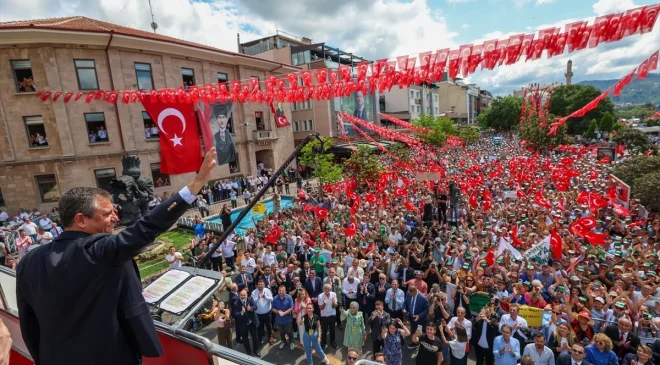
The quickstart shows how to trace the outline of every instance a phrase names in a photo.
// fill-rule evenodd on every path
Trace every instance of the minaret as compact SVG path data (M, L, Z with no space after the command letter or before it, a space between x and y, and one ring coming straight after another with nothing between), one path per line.
M566 81L566 86L570 86L571 84L571 79L573 75L572 68L572 62L570 59L567 63L567 72L565 73Z

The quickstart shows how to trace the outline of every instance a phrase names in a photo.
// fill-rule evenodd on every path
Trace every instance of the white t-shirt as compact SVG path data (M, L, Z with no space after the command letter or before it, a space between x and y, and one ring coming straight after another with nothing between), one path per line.
M325 292L321 293L318 297L318 301L319 305L326 303L325 304L325 308L320 311L321 317L327 317L336 315L336 309L332 305L333 301L337 302L337 297L335 293L331 291L329 296L325 296ZM326 301L327 298L327 303Z
M52 234L49 232L44 232L44 233L37 236L37 242L40 244L47 244L52 242L54 238Z
M36 235L37 233L37 227L35 223L33 222L29 222L31 223L25 223L19 227L19 228L24 230L27 234L28 235Z
M174 259L176 259L175 261L169 264L170 269L174 269L179 268L182 266L181 260L178 256L182 255L176 251L174 255L170 254L166 255L166 260L168 260L168 262Z
M4 212L0 212L0 222L4 222L10 219L9 218L9 217L7 213L3 211Z

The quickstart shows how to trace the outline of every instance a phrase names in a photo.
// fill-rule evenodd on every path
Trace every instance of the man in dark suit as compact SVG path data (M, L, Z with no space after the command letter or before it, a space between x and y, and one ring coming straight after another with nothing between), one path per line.
M247 290L243 289L239 294L239 299L233 303L232 310L232 315L236 322L237 329L241 332L240 336L243 342L247 355L252 356L260 357L259 350L259 343L257 333L257 328L259 324L259 320L256 312L257 306L254 300L251 296L248 296ZM250 335L252 338L252 348L250 345Z
M414 284L410 284L408 293L404 302L404 309L408 314L411 330L416 331L418 326L425 327L427 316L429 308L429 302L423 294L419 292Z
M579 343L575 343L571 348L569 353L563 353L558 356L556 361L556 365L592 365L592 364L584 360L586 354L584 345Z
M387 291L392 286L386 281L387 279L386 274L382 273L379 276L379 282L374 285L375 289L375 297L376 301L381 300L384 304Z
M234 304L234 303L238 301L239 299L239 291L238 286L236 283L232 283L230 287L229 300L227 304L228 309L233 312ZM235 327L236 339L237 343L242 343L238 326L237 326L235 322Z
M314 269L310 269L309 276L304 283L304 287L308 293L313 303L315 308L315 313L320 316L320 310L318 304L318 297L323 291L323 283L321 279L316 276L316 272Z
M494 340L498 333L498 328L496 320L490 318L482 311L479 315L478 319L473 326L470 342L471 346L475 349L476 359L476 365L493 365L494 361L493 346ZM482 345L488 345L485 347Z
M238 290L240 291L244 289L246 289L251 293L254 289L254 280L252 275L246 273L246 269L244 265L239 268L239 273L236 277L236 283L238 286Z
M237 155L234 142L229 129L228 126L232 117L232 105L231 101L226 103L217 103L212 105L210 120L211 126L217 126L218 130L214 135L214 146L217 152L217 164L222 165L235 162L237 158Z
M360 91L356 91L355 94L356 109L355 110L353 116L363 120L366 120L367 116L366 110L364 102L364 96L362 92Z
M157 357L163 353L149 309L142 295L137 265L131 260L160 234L166 231L190 208L200 190L208 181L215 163L215 149L207 152L197 176L186 186L133 225L114 235L113 231L119 221L110 196L105 190L94 188L72 188L61 197L58 206L64 231L54 242L31 251L21 260L17 270L17 298L22 336L36 364L140 364L142 356Z
M363 312L363 317L366 325L366 319L370 317L375 308L375 288L373 284L369 281L369 276L365 274L363 278L363 283L358 284L358 288L357 299L359 306L359 310Z
M378 300L375 304L375 310L368 319L367 323L371 328L373 351L372 351L374 355L380 351L383 343L381 337L380 337L383 327L388 325L391 319L390 314L384 310L384 302Z
M616 353L620 363L623 357L629 353L637 354L637 348L640 344L640 340L638 336L631 332L632 328L632 322L626 317L618 319L618 325L610 325L605 328L604 333L606 335L612 340L613 346L612 350Z

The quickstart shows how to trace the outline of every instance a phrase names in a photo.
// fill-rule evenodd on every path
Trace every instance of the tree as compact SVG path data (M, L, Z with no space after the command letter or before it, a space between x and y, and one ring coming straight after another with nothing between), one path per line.
M358 147L349 158L344 161L344 167L345 175L350 178L355 178L359 184L366 182L375 182L379 177L384 168L380 158L376 155L372 149L364 145L359 145Z
M635 106L623 109L617 110L616 115L618 119L627 119L625 120L636 118L643 119L652 115L655 111L652 104L650 108L645 107Z
M520 124L518 128L520 138L537 147L539 150L544 151L550 148L550 146L557 146L570 143L572 142L567 135L567 128L565 124L559 127L556 134L548 137L548 133L550 129L550 123L540 124L536 115L534 115L530 120Z
M646 121L646 125L649 127L656 126L660 126L660 119L654 119Z
M635 179L634 184L635 189L632 189L632 197L636 199L650 211L656 212L660 212L660 199L658 199L658 181L660 181L660 172L652 172Z
M571 85L569 86L561 86L552 90L550 101L549 110L550 114L560 117L566 116L574 112L583 107L601 94L601 90L589 85ZM609 97L602 100L596 108L586 113L583 117L575 118L569 118L566 124L568 128L567 132L570 134L582 134L587 130L592 119L600 120L606 112L614 115L614 107Z
M410 155L410 151L408 147L401 143L396 143L389 148L390 153L395 156L400 160L404 162L409 163L411 160Z
M624 124L620 123L621 122L616 122L613 126L613 131L617 131L624 127Z
M480 137L480 133L478 129L474 127L466 127L459 129L458 136L459 137L466 141L466 143L471 143L477 141Z
M411 121L412 124L419 127L430 129L431 133L416 133L417 136L429 144L436 146L442 146L446 141L446 135L457 135L457 130L451 119L443 118L437 118L430 115L421 115L420 117Z
M599 130L602 132L612 132L614 124L614 119L612 115L608 112L606 112L603 116L600 121Z
M310 168L312 177L318 178L321 183L338 181L342 179L343 170L342 165L336 164L334 161L334 155L327 152L332 145L332 139L323 136L323 148L322 152L319 140L314 140L304 146L298 158L298 162L304 166Z
M487 129L491 128L497 131L507 131L515 129L519 123L522 103L522 99L511 95L504 97L499 96L493 99L489 108L485 109L477 118L478 123L482 128Z
M655 150L655 146L651 143L646 135L640 131L627 127L625 127L618 130L616 135L611 140L619 144L624 144L630 152L632 154L644 153L651 149Z
M633 188L637 179L652 172L654 173L660 171L660 156L637 156L626 160L621 163L616 165L612 173L614 175L619 178L624 182ZM656 190L656 197L657 195L657 188ZM657 185L657 179L656 181L656 187Z
M591 123L590 123L589 127L585 133L584 132L584 137L590 139L596 138L596 132L598 128L598 124L596 120L597 119L592 119Z

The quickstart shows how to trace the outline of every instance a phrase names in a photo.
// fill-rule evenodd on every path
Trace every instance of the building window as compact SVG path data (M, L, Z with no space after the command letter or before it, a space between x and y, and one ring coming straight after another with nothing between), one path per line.
M420 105L417 105L416 107L417 113L421 113L421 109Z
M291 102L291 110L294 111L298 111L298 104L297 102L293 102L292 104Z
M303 131L310 131L314 130L313 123L313 121L311 120L304 120L303 122L302 120L303 126Z
M240 171L239 157L237 153L236 158L237 159L233 162L230 162L229 165L230 174L232 174L239 173Z
M435 114L438 114L438 107L435 107Z
M256 126L257 130L266 130L266 128L263 116L263 112L257 111L259 112L255 112L255 118Z
M41 201L45 203L48 202L55 202L59 201L60 197L60 193L55 174L50 174L48 175L44 175L36 176L36 180L39 190Z
M134 65L135 69L137 82L137 86L139 90L149 90L154 89L154 85L152 72L151 65L147 63L135 63Z
M116 178L116 172L114 168L108 168L95 170L94 171L97 187L105 190L110 192L110 182Z
M294 132L298 132L300 131L299 126L299 122L297 121L293 121L293 130Z
M194 69L182 68L181 71L182 75L182 79L183 85L186 90L191 86L195 85L194 73Z
M217 75L218 83L226 83L228 80L228 76L226 73L218 72L217 71Z
M430 107L427 106L426 109L426 113L429 114L430 114Z
M415 113L415 106L411 106L411 113Z
M438 97L437 95L436 95L434 95L434 101L436 101L437 103Z
M158 139L159 137L159 130L155 123L154 123L152 119L146 111L142 111L142 115L145 133L145 138L148 139Z
M154 182L154 186L157 187L170 186L171 184L170 179L168 174L165 174L160 171L160 163L153 163L149 166L151 167L152 179Z
M2 207L6 206L4 199L4 195L3 197L1 186L0 188L0 207Z
M74 64L76 69L79 90L99 90L98 81L95 66L95 60L74 60Z
M19 92L36 92L36 87L34 83L32 70L31 69L31 64L29 60L12 60L11 63L16 84L16 90Z
M26 128L29 146L30 148L37 147L44 147L48 146L48 142L44 125L43 120L41 116L30 116L26 117L23 117Z
M313 100L309 99L306 101L301 102L301 109L312 109L312 101Z
M94 143L105 142L109 141L104 117L104 113L85 113L85 121L87 126L88 132L88 138L90 143Z
M410 96L411 98L415 98L415 93L412 89L410 92L411 95Z

